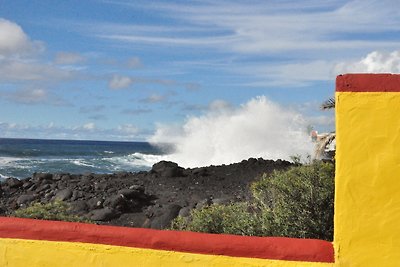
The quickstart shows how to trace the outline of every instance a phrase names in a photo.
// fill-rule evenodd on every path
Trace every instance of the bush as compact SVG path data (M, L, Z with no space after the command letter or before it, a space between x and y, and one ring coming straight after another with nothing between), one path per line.
M66 221L73 222L91 222L87 220L75 215L70 214L70 206L69 204L59 200L55 200L54 202L50 202L46 204L39 203L35 203L30 206L25 208L21 208L15 211L11 216L25 218L37 219L52 220Z
M183 230L199 232L216 233L220 233L251 236L257 236L262 235L261 224L261 218L258 214L251 210L251 207L246 203L235 203L227 205L219 205L215 204L199 210L195 209L191 212L190 217L177 217L172 223L171 229L178 230Z
M252 192L257 204L260 208L271 212L270 230L274 236L281 236L332 240L333 236L333 221L334 189L334 164L320 161L315 161L307 165L293 167L286 171L275 171L270 175L264 175L259 182L255 182L252 186Z
M188 218L177 217L172 224L172 229L214 233L220 233L255 236L279 236L333 240L333 214L334 192L334 164L316 161L306 165L297 165L285 171L275 171L270 175L265 175L251 186L254 201L247 203L236 203L228 205L214 205L198 210L193 210Z

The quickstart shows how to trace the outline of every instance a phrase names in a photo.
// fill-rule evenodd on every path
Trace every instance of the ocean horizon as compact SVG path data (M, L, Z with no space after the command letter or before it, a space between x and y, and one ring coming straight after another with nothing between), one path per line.
M110 173L127 171L128 172L133 172L149 170L153 164L161 160L167 155L170 150L171 146L165 145L156 145L141 141L116 141L82 140L44 139L16 138L0 138L0 179L11 177L22 179L29 177L35 172L66 173L78 174L79 173Z

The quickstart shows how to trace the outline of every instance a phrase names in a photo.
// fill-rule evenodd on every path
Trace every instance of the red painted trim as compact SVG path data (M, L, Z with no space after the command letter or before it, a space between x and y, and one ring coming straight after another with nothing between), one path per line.
M396 74L346 74L337 76L336 81L336 91L339 92L400 92L400 75Z
M299 261L320 262L334 262L334 252L332 244L326 241L309 239L303 239L268 237L247 237L231 235L223 235L175 231L165 231L148 229L108 226L103 226L91 224L61 222L4 217L0 217L0 238L9 238L56 241L79 242L141 248L155 249L203 254L269 259Z

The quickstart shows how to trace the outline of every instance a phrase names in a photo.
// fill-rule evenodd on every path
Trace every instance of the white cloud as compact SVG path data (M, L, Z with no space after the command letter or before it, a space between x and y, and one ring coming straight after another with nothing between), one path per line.
M123 133L130 136L134 136L139 133L139 128L132 124L124 124L117 127L118 132Z
M48 99L48 95L46 90L42 89L34 89L30 90L28 89L24 89L26 90L21 90L16 92L10 96L12 100L19 103L28 104L35 104L44 102Z
M243 66L239 66L232 68L233 72L243 75L251 75L255 78L253 82L246 83L247 86L263 87L268 86L272 87L293 86L291 87L306 86L312 82L333 80L334 74L333 70L334 62L319 60L315 61L307 61L295 63L258 63L254 64L250 63Z
M87 123L82 126L82 129L90 131L92 131L96 129L96 127L95 123L91 122L89 123Z
M334 70L336 74L351 73L400 73L400 50L388 53L376 51L370 53L366 56L360 60L354 61L337 63Z
M8 91L0 92L0 97L16 103L28 105L46 104L56 106L66 106L71 105L63 99L51 92L43 88L25 88L20 90Z
M159 103L167 100L169 96L170 95L164 94L165 95L154 93L145 98L141 100L141 102L146 103L154 104L155 103Z
M258 97L237 108L230 111L218 113L211 111L202 116L191 117L180 127L174 127L159 125L155 134L149 141L156 143L163 142L175 142L177 151L169 158L186 167L191 167L236 162L251 157L261 157L271 159L287 159L296 154L305 155L312 152L312 145L306 132L307 121L301 114L282 107L264 97Z
M17 55L21 55L30 53L36 51L40 50L43 48L40 42L30 40L21 27L17 24L8 20L0 18L0 56L7 57Z
M55 63L58 64L65 65L81 63L85 61L86 59L85 57L78 53L68 52L60 52L56 54Z
M393 6L398 6L397 0L315 1L278 1L273 3L262 1L243 2L209 1L199 2L171 3L161 2L147 7L164 16L175 19L179 24L169 27L165 26L161 27L145 25L99 25L97 36L105 38L128 42L174 46L203 46L247 54L283 53L287 52L306 51L311 54L318 53L324 53L349 49L373 49L377 47L395 47L399 43L395 41L388 41L383 39L367 40L355 37L354 33L375 33L391 31L397 31L400 25L400 20L398 14ZM186 26L180 26L183 21ZM124 2L128 7L130 3Z
M114 90L127 88L128 87L133 83L133 79L129 77L125 76L115 75L114 74L109 82L109 88Z
M187 1L178 3L159 1L152 5L133 4L128 1L117 1L113 4L124 5L133 9L149 10L158 15L173 20L171 25L147 25L104 23L86 28L92 35L113 40L118 44L127 43L137 46L150 44L159 47L179 47L206 51L207 58L220 58L222 62L227 63L223 67L226 72L239 72L254 79L247 85L264 86L304 86L317 81L324 81L333 79L335 64L345 58L364 55L370 51L398 49L399 39L397 32L400 27L400 17L398 11L398 0L340 0L320 1L316 0L296 1L257 1L244 1ZM187 64L182 68L185 72L190 68L199 68L188 60ZM220 70L219 66L204 66L204 68L212 68ZM263 58L256 59L257 55ZM241 68L249 70L244 72Z
M12 82L19 81L53 81L64 80L72 78L75 72L69 70L61 69L51 65L30 60L19 60L15 59L13 60L6 60L0 61L0 81Z
M59 81L69 79L77 73L70 70L60 68L52 64L46 62L37 57L37 52L44 50L44 44L38 41L32 41L19 25L11 21L0 18L0 82L17 83L25 83L26 86L32 86L31 82L39 83L42 86L49 82Z
M120 140L122 141L133 140L137 141L143 139L143 135L145 132L131 124L126 124L118 126L114 128L101 128L91 122L81 125L65 127L52 122L42 125L37 125L33 126L28 124L21 124L10 122L0 122L0 131L2 137L21 138L43 138L43 137L55 139L96 140Z

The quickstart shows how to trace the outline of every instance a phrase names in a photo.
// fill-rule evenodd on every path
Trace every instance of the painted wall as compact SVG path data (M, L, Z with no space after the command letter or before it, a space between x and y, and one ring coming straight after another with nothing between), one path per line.
M334 242L336 254L336 262L338 266L382 266L386 267L395 266L400 266L400 75L380 74L353 74L349 75L338 76L336 91L336 128L337 132L335 217L335 225Z
M45 221L2 217L0 221L0 266L88 266L184 266L202 267L207 266L230 267L280 266L285 267L300 266L313 266L318 267L333 266L333 245L327 241L283 238L244 237L231 235L220 235L173 231L163 231L146 229L103 226L88 224Z
M335 229L334 239L335 259L332 244L327 241L285 238L269 238L249 237L129 228L11 218L0 218L0 266L22 267L27 266L153 266L198 266L239 267L271 266L275 267L310 266L320 267L331 266L342 266L383 267L400 266L400 75L376 74L352 74L337 77L336 108L337 150L336 154Z

